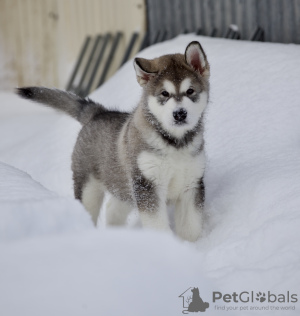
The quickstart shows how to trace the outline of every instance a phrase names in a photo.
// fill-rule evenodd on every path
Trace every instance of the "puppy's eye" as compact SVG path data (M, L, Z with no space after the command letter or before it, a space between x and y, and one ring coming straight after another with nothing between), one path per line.
M190 90L189 88L186 92L187 95L192 95L194 92L194 90L190 88Z
M161 94L165 97L169 97L170 94L166 91L163 91Z

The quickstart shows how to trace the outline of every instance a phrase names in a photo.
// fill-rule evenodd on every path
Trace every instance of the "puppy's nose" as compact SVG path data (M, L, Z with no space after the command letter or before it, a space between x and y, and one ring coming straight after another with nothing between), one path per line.
M178 110L173 112L173 116L176 121L181 122L185 120L187 116L187 111L184 109L182 108Z

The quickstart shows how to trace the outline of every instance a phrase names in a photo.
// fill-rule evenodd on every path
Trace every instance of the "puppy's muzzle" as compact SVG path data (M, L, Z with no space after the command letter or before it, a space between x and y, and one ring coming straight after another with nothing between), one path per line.
M187 115L187 111L184 109L182 108L178 110L173 112L173 116L176 122L182 122L186 119Z

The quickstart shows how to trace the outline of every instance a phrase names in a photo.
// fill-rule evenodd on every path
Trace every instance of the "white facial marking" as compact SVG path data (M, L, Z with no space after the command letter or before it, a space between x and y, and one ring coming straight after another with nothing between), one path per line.
M165 90L171 94L176 94L176 90L175 86L171 81L167 80L165 80L163 85Z
M180 85L180 93L184 93L185 92L190 88L191 84L191 79L189 78L187 78L183 80Z
M150 112L153 114L160 123L165 131L169 133L174 137L180 138L188 131L194 128L198 122L207 104L208 96L206 92L202 92L198 102L194 102L187 97L183 97L182 101L178 102L173 98L168 99L163 105L158 102L156 97L152 96L148 96L148 104ZM180 125L177 125L174 120L173 113L176 109L177 110L181 108L185 109L187 113L187 117L184 124Z

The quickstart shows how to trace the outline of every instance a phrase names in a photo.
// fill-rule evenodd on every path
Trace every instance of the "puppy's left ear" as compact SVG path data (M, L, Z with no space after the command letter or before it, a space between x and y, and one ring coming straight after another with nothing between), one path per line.
M185 53L185 59L187 64L202 76L209 76L209 63L208 63L206 55L202 47L199 42L195 41L192 41L187 47Z
M138 83L143 87L146 86L149 81L153 78L154 78L157 73L157 71L155 71L154 66L153 60L150 60L142 58L135 58L134 61L134 66Z

